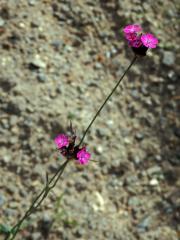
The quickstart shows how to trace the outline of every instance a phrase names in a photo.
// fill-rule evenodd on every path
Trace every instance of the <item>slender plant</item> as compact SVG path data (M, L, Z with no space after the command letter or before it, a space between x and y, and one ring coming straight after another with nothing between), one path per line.
M88 132L92 126L96 119L98 117L108 101L114 93L124 77L136 61L138 57L146 56L147 50L150 48L156 48L158 41L153 35L149 33L145 34L142 34L142 29L140 25L135 24L126 26L123 30L125 37L128 42L134 53L134 57L125 71L119 80L115 85L103 102L85 130L80 142L76 146L76 136L71 124L71 136L64 134L58 134L54 141L59 151L66 159L63 164L62 164L54 175L49 180L48 174L46 174L46 183L44 187L41 191L32 202L30 206L19 221L15 225L8 234L4 240L11 240L15 239L16 235L20 230L23 222L33 213L37 210L49 193L56 185L60 179L66 167L70 161L74 160L80 164L84 165L88 164L89 160L90 160L91 154L87 151L85 146L81 147Z

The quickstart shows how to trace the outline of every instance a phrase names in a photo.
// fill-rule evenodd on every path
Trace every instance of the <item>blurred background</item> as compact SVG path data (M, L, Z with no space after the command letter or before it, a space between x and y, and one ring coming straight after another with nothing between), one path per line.
M178 108L180 101L179 68L178 15L179 1L160 0L156 1L86 0L0 0L0 169L0 239L4 239L4 234L22 216L34 197L45 184L45 171L51 176L57 170L63 159L56 150L53 140L58 133L66 133L71 119L79 140L103 100L119 79L134 56L122 34L122 30L125 25L135 23L141 24L145 32L152 32L159 40L158 48L148 52L148 56L138 59L116 92L103 110L101 115L95 122L85 140L88 150L95 161L84 167L71 163L64 173L62 179L37 212L26 221L17 237L20 240L72 240L76 239L87 240L178 240L180 233L178 226L180 219L180 179L178 179L180 158L180 125Z

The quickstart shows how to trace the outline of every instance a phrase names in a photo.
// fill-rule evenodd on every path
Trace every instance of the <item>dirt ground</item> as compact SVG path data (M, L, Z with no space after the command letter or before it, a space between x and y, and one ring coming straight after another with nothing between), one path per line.
M75 240L177 240L180 236L180 179L180 110L180 91L178 62L180 58L178 36L179 32L178 11L180 5L178 0L160 0L156 1L126 0L21 0L0 0L0 151L0 240L5 238L5 230L14 225L28 207L34 197L45 184L45 173L52 175L63 161L56 150L53 139L59 133L65 133L71 119L79 140L103 100L119 79L134 56L123 37L122 30L125 25L133 23L141 24L145 32L152 32L159 40L158 48L148 52L148 56L138 60L124 79L121 85L103 110L85 139L88 151L92 153L92 159L99 162L92 162L87 166L80 167L76 164L70 164L64 173L62 179L37 212L26 221L16 239L23 240Z

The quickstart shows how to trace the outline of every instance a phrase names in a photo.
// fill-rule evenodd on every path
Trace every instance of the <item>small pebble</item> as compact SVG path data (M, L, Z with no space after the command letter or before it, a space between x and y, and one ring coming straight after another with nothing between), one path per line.
M135 196L131 197L130 197L128 201L128 205L131 206L135 207L133 206L139 206L140 204L141 203L139 198Z
M172 70L171 69L168 73L169 80L170 79L172 79L170 80L174 82L177 81L177 77L174 71Z
M0 16L0 27L3 27L5 23L4 18L3 20Z
M100 154L100 156L103 152L103 147L100 145L98 145L95 150L96 150L97 154Z
M140 141L143 140L144 136L143 134L139 132L140 133L136 133L135 138Z
M37 0L28 0L28 4L31 6L34 6L37 2Z
M30 61L30 68L34 67L39 68L46 68L46 64L43 60L42 61L38 55L34 58L34 59Z
M38 78L39 82L43 83L47 81L47 77L44 73L39 73L37 76L37 80Z
M149 184L152 186L157 186L159 183L157 179L154 178L150 180Z
M149 216L145 217L137 226L138 230L141 232L143 232L147 230L151 222L152 218Z
M169 51L163 51L163 60L162 61L164 65L169 66L170 66L174 65L175 61L175 54L173 52Z
M160 166L154 166L147 169L147 171L148 175L150 176L156 174L161 174L162 172L162 170Z
M4 204L6 200L7 199L3 196L5 195L0 194L0 208L3 204L4 206Z

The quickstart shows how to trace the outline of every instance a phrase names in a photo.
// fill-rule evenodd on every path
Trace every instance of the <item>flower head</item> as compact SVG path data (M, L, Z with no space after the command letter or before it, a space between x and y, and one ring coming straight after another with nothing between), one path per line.
M142 31L142 30L141 26L136 24L131 24L133 25L127 25L123 30L125 34L125 38L126 38L128 42L135 54L141 56L145 56L148 49L149 48L156 48L157 44L158 44L158 40L154 35L150 33L144 34L139 34L137 33Z
M142 31L142 29L140 25L136 24L131 24L133 25L128 25L123 29L124 33L136 33Z
M86 151L86 147L84 147L77 153L77 157L80 164L84 165L88 163L91 156L91 154L90 153Z
M68 146L69 143L68 136L64 134L59 134L54 140L55 143L58 148L60 149L64 147Z
M88 163L91 155L90 153L86 151L86 147L80 147L80 145L77 145L76 142L76 137L75 130L74 132L72 128L71 130L71 134L72 135L68 136L64 134L59 134L54 140L55 143L58 148L58 149L62 156L69 160L75 160L80 164L84 165Z
M158 39L156 37L155 38L153 34L149 33L145 34L144 33L141 37L141 40L143 44L143 45L149 48L156 48L156 47L158 43Z

